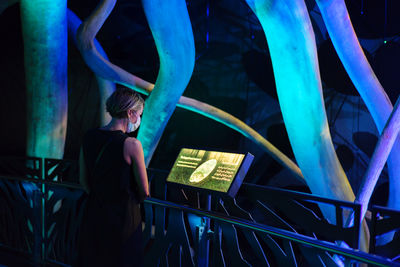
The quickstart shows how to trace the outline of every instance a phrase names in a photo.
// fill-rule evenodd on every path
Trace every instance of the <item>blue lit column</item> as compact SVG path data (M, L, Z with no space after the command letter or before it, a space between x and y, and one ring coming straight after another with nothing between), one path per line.
M62 158L64 150L67 120L67 24L66 18L67 4L67 0L21 0L21 13L24 47L25 75L26 79L27 99L27 155L41 157Z
M143 6L151 30L156 44L160 60L160 67L157 79L154 88L146 102L142 122L138 136L143 146L145 157L147 166L161 137L163 131L191 77L195 60L195 51L192 28L185 1L183 0L173 0L169 1L161 0L142 0Z
M100 76L95 72L94 72L97 82L99 90L100 99L99 110L98 112L99 116L100 125L105 125L111 121L111 117L106 110L106 101L109 96L114 92L116 87L114 82ZM75 13L68 9L67 11L68 31L69 39L70 37L76 46L77 42L76 35L77 31L82 22ZM108 61L108 57L103 49L96 39L93 39L93 42L99 54L103 59Z
M382 86L376 76L363 52L351 22L344 0L316 0L335 49L352 81L366 105L373 118L379 132L382 133L384 127L393 109L392 104ZM400 138L397 138L387 161L389 173L389 192L388 207L395 209L400 209ZM366 181L364 190L373 190L375 183ZM365 194L365 192L358 192L358 194Z
M291 145L300 168L312 193L331 198L351 201L355 198L346 176L338 160L332 143L326 116L319 71L316 47L314 34L305 3L301 0L246 0L260 21L266 36L272 61L279 101ZM331 222L335 222L334 210L321 207L326 218Z

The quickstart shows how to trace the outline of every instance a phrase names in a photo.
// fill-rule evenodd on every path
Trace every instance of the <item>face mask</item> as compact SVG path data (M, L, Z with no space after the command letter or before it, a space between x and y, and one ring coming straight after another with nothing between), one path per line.
M140 126L141 120L140 116L136 116L137 118L136 122L134 124L129 121L128 122L127 133L130 133L135 131Z

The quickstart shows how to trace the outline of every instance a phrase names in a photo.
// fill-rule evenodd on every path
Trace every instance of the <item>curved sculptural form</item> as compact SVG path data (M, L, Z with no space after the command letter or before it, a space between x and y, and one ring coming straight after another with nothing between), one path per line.
M262 136L253 129L237 118L219 109L205 103L183 96L179 100L177 106L197 113L222 123L227 126L239 132L257 144L258 144L272 157L285 167L289 169L299 181L304 182L304 178L300 170L297 165ZM99 57L101 54L101 58L93 61L99 62L100 67L92 68L92 64L87 64L98 77L103 77L106 79L112 79L112 77L123 77L130 74L132 77L122 80L113 80L117 83L123 84L128 87L141 93L148 95L152 92L154 85L147 82L141 84L147 85L143 88L139 88L137 83L134 82L141 78L139 78L118 67L111 70L117 74L110 74L108 72L104 71L115 65L109 62L104 51L93 36L93 46L90 48L97 51L91 51L90 57L84 57L85 63L92 57ZM79 26L80 21L73 12L69 11L68 14L68 23L74 24L69 26L70 32L74 35L73 31ZM97 16L101 15L100 11L96 11ZM99 22L104 23L104 20L95 20ZM104 11L108 9L103 6Z
M66 16L67 0L44 0L40 1L22 0L20 2L22 26L24 45L24 54L25 72L27 92L27 155L31 156L51 158L62 158L64 149L67 121L68 96L67 83L67 23Z
M345 4L343 0L316 0L328 31L338 55L341 61L372 116L379 132L382 133L384 127L393 109L392 104L369 64L358 41L356 34L354 30ZM388 207L396 209L400 209L400 173L400 142L398 137L393 146L392 151L388 159L389 181L389 194ZM376 183L373 180L365 182L362 190L372 191ZM370 200L363 197L362 205L366 205ZM358 194L369 195L365 192L358 192Z
M306 6L303 0L245 0L259 19L265 33L271 57L275 78L278 96L285 124L294 154L307 183L313 193L330 198L349 201L354 201L355 197L345 174L336 155L332 142L327 121L322 93L314 34ZM320 207L325 217L331 222L335 222L336 218L334 210L326 207ZM361 238L361 247L364 251L368 251L368 232L364 224L364 232Z
M361 215L362 219L365 216L371 196L380 174L384 166L393 146L397 139L398 134L400 130L400 98L398 98L395 106L385 126L379 139L365 175L364 176L360 188L359 192L357 193L356 202L362 205Z
M283 166L290 170L293 175L300 181L304 184L304 178L299 167L295 163L261 135L249 126L242 121L228 113L215 107L205 103L183 96L182 96L178 102L177 106L197 113L221 123L240 133L247 138L251 140L258 145L273 158L279 163Z
M106 111L106 100L112 93L115 89L115 83L100 76L95 73L96 78L99 89L100 101L99 113L100 125L105 125L110 121L111 117ZM77 45L77 41L76 36L77 31L82 22L72 11L68 9L67 11L68 31L69 36L71 37L75 45ZM106 61L108 62L108 58L105 52L100 45L96 39L94 38L93 42L99 55Z
M151 30L155 41L160 60L160 67L157 79L153 90L146 102L143 114L142 124L138 134L138 138L142 143L145 153L145 159L147 166L152 156L167 123L174 110L179 99L186 87L191 77L193 71L195 59L195 51L194 42L191 24L186 5L185 0L174 0L170 1L160 0L142 0L143 7Z
M400 98L398 98L395 106L384 128L376 146L365 174L363 178L358 192L356 197L355 202L361 204L361 220L363 220L366 214L368 206L370 200L376 184L393 146L398 136L400 129ZM390 242L393 238L395 231L380 235L379 243L384 244ZM348 226L354 223L354 214L351 214L347 219L344 226Z
M76 40L77 46L81 53L86 63L96 75L108 80L122 84L129 85L131 88L133 85L136 90L142 93L153 89L154 85L139 78L133 75L108 61L103 55L104 55L99 48L95 41L95 37L115 5L116 0L102 0L91 14L79 27L76 34Z
M247 2L259 19L266 35L270 53L277 87L278 96L285 124L296 159L312 192L329 198L353 201L354 196L345 174L337 158L331 139L324 106L314 35L305 4L302 0L247 0ZM324 215L331 221L335 222L335 216L329 210L324 210Z

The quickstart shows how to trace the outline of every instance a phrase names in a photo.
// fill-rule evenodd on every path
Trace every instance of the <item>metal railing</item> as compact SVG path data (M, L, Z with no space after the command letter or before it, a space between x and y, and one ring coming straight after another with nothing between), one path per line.
M308 246L320 251L321 252L327 252L344 257L348 263L352 261L365 263L377 266L400 266L400 263L390 261L386 258L370 254L349 248L340 247L336 244L318 240L317 239L276 228L233 217L210 211L200 210L157 199L150 198L150 199L145 200L145 204L171 209L181 212L193 214L201 217L205 217L220 223L226 223L242 229L259 233L267 234L282 240L294 242L303 246ZM211 235L217 234L214 230ZM211 239L216 239L216 237L212 237Z
M394 261L400 259L400 251L398 241L396 242L400 237L395 235L395 231L400 229L400 211L391 209L385 207L377 206L373 206L371 210L372 214L372 218L370 228L371 237L370 240L370 253L378 253L383 255L388 258L392 259ZM377 244L377 238L385 235L390 237L394 237L394 241L388 244L382 245L377 249L376 242Z
M144 241L146 248L145 260L152 265L167 261L175 266L197 266L199 262L205 262L198 255L207 255L207 261L213 266L225 266L232 262L236 265L290 265L294 266L334 264L341 262L350 265L357 261L379 266L400 266L397 262L387 258L358 251L358 242L359 224L348 228L343 227L343 210L349 209L357 214L359 208L356 204L326 199L308 194L244 183L236 199L213 199L212 211L201 209L166 201L167 191L165 184L166 171L148 170L154 192L159 199L153 198L145 200ZM28 254L36 264L57 264L64 266L73 262L73 258L76 253L77 238L86 198L80 185L68 178L75 176L68 167L76 168L75 162L62 161L49 159L30 158L15 160L16 164L4 175L0 175L0 201L4 207L0 207L0 244ZM322 219L316 202L334 206L337 215L336 224L332 225ZM356 249L340 247L334 241L344 240ZM297 213L293 209L299 209L305 218L299 219ZM285 209L292 209L293 214L284 214ZM210 241L209 248L204 248L205 240ZM248 206L252 207L246 211L241 206ZM0 158L0 170L4 165ZM211 253L201 254L207 249ZM338 236L343 230L344 236ZM327 231L334 234L323 234Z

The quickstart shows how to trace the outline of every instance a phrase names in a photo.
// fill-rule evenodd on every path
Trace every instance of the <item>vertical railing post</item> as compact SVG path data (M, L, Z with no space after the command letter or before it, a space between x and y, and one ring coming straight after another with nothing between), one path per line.
M197 255L196 254L197 261L196 259L197 266L208 267L209 265L209 236L210 222L210 218L206 217L203 217L200 225L196 226L196 237ZM207 211L211 211L211 195L209 194L207 195L206 204L206 209Z
M43 244L44 232L44 197L43 190L44 186L41 182L44 179L43 159L35 157L27 157L25 163L25 173L24 173L27 178L36 179L40 181L39 183L35 183L35 185L28 186L29 190L27 191L31 194L27 195L31 202L32 214L32 226L33 242L32 255L35 266L39 266L43 263L44 255L44 248Z
M360 249L360 245L361 227L362 223L361 214L361 205L359 205L355 207L355 211L354 228L355 226L354 241L353 248L356 249Z
M378 212L374 207L372 210L372 217L370 231L370 249L369 253L373 254L375 253L376 245L376 226L378 218Z
M43 219L41 211L42 209L42 193L39 189L35 189L32 193L33 211L33 233L34 237L33 256L34 261L35 265L40 265L42 262L43 258L42 241L43 233L42 229L43 223Z
M47 194L47 188L45 183L43 182L41 185L41 212L40 210L41 218L41 259L43 263L46 259L46 241L47 243L46 234L46 207L45 203ZM41 180L45 180L46 175L45 174L47 168L45 166L46 162L46 158L42 158L41 161L42 162L41 167Z

